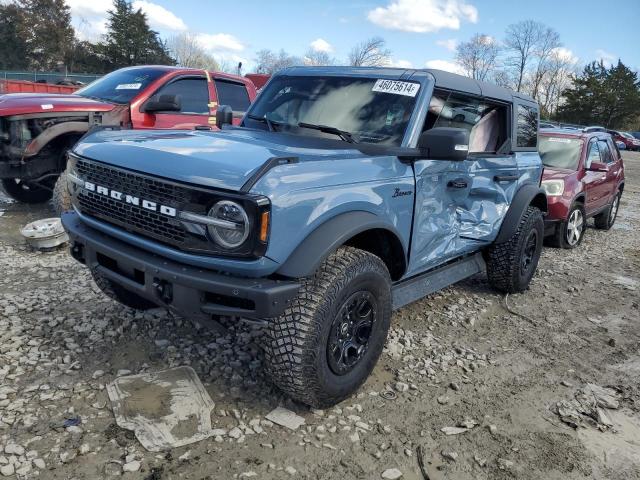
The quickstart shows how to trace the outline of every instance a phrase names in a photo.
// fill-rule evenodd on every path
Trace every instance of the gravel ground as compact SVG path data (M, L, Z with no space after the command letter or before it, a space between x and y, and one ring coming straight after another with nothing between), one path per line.
M394 313L391 336L373 375L355 397L328 411L314 411L288 401L264 379L258 327L247 323L229 324L226 334L158 310L142 313L123 308L101 294L86 271L62 250L42 254L26 248L17 230L28 221L50 215L48 208L15 204L0 196L0 478L89 479L119 477L144 480L257 478L344 479L402 478L407 479L581 479L585 478L640 479L640 237L640 154L625 154L628 180L617 225L608 233L589 228L581 248L573 251L546 249L530 291L506 298L493 292L480 275ZM222 435L162 454L146 452L132 434L116 426L104 387L123 371L151 372L178 365L191 365L217 405L211 419ZM270 422L264 417L280 404L305 418L306 424L293 432ZM587 383L611 388L614 405L604 408L588 388ZM583 406L591 400L593 411Z

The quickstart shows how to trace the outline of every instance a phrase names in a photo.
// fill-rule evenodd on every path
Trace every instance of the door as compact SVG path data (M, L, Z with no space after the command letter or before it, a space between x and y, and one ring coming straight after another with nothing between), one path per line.
M247 89L245 85L241 83L219 79L214 80L218 101L218 105L226 105L231 107L233 112L233 124L238 125L251 103Z
M622 174L622 162L620 154L613 144L613 139L608 139L606 140L598 140L598 142L601 153L604 157L608 166L608 170L606 173L606 182L603 190L604 200L603 204L607 205L611 204L614 194L616 194L619 181Z
M208 83L205 77L182 77L172 80L155 92L153 96L168 95L176 95L180 101L181 107L179 112L172 111L144 114L142 127L156 129L192 129L200 125L208 125L210 93Z
M425 123L425 130L437 127L451 127L468 129L470 133L469 156L463 161L429 160L416 161L414 165L416 180L416 200L410 253L409 274L419 273L468 252L474 251L492 240L517 187L518 171L515 154L499 154L504 143L508 141L506 117L509 111L508 106L476 97L443 91L434 91ZM468 115L459 114L464 110Z
M591 164L595 162L606 163L606 160L601 153L599 144L597 139L592 139L587 146L587 153L585 159L585 173L583 179L586 199L585 204L587 215L597 212L606 204L607 191L606 186L607 176L607 172L589 171Z

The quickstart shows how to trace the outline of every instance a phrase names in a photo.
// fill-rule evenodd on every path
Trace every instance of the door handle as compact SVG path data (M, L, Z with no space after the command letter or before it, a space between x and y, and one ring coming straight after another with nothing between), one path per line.
M447 183L447 187L449 188L460 189L466 189L468 185L467 181L463 179L455 179L457 180L452 180Z
M517 175L498 175L494 176L494 181L497 182L505 182L518 180L519 176Z

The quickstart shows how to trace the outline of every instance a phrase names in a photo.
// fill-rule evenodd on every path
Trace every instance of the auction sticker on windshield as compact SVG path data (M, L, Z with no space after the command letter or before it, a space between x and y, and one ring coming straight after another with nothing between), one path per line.
M414 97L419 90L421 84L416 83L382 79L378 79L371 91Z
M141 88L142 84L143 83L130 83L126 84L120 84L115 87L116 90L137 90Z

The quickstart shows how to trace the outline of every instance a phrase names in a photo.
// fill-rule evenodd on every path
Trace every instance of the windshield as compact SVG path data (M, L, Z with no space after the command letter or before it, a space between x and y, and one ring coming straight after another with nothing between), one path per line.
M137 68L133 69L124 69L113 72L98 79L75 93L85 97L96 98L115 103L123 104L128 103L141 91L163 74L165 70L149 68Z
M621 135L626 138L629 139L633 140L634 138L630 133L624 132L620 132Z
M243 125L302 135L341 139L348 141L396 146L401 144L415 104L417 94L420 87L420 83L376 79L309 76L279 76L272 79L256 100L244 121Z
M539 136L538 149L544 165L548 167L575 170L577 169L583 144L581 139L562 137Z

